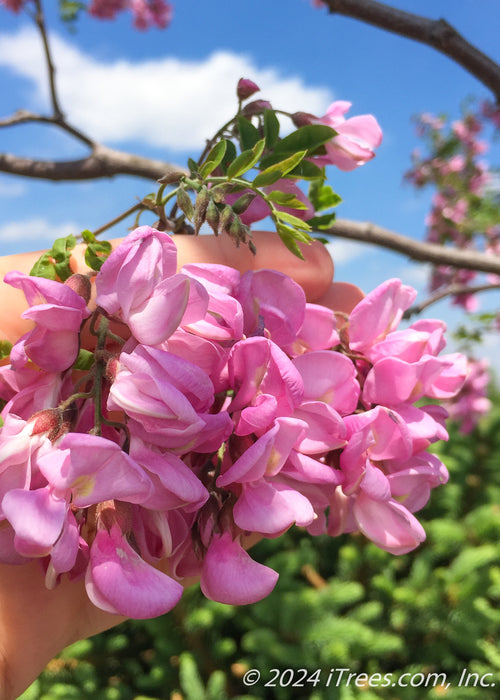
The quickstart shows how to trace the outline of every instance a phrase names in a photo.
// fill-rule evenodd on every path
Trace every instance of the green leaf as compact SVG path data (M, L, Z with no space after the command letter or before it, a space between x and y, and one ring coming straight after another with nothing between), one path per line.
M264 119L264 134L267 148L270 149L274 147L277 142L279 137L280 123L274 111L266 108L263 113Z
M81 235L85 243L91 243L95 241L96 239L95 235L89 230L87 229L81 232Z
M66 237L57 239L56 240L48 254L55 260L55 268L57 276L63 281L64 281L73 274L73 272L70 266L71 251L73 250L77 243L76 239L72 234Z
M333 190L329 185L325 185L322 179L318 179L311 182L308 193L308 197L314 207L316 212L323 211L335 207L342 202L342 198L336 193Z
M235 159L237 155L236 145L231 141L226 141L226 150L225 154L221 163L221 167L224 173L226 173L228 168Z
M259 130L247 119L241 116L239 116L237 120L240 142L242 150L248 150L253 148L260 138Z
M300 163L306 154L306 151L300 151L279 162L274 164L263 170L257 175L253 182L254 187L264 187L273 184L295 169Z
M112 250L111 245L108 241L101 241L97 240L93 243L88 244L85 253L85 261L88 267L95 271L99 271Z
M337 215L333 212L334 213L326 214L321 216L313 217L307 221L313 230L325 230L330 228L334 223Z
M61 20L64 22L71 23L75 22L78 17L79 12L82 10L86 10L87 6L83 2L79 2L75 0L59 0L59 9Z
M227 177L230 179L234 177L238 177L252 168L257 163L261 156L265 145L265 140L263 139L258 141L252 149L243 151L230 165L227 170Z
M286 155L305 150L310 154L319 147L332 139L337 133L335 130L325 125L318 124L316 125L306 125L301 127L284 138L276 144L272 153L264 159L263 166L266 167L273 164Z
M228 142L227 140L223 139L216 144L210 151L207 156L204 163L200 169L200 177L205 178L213 172L221 163L225 155Z
M310 225L301 219L287 212L279 210L275 210L274 215L278 220L286 223L294 227L307 231L311 230Z
M296 197L293 193L283 192L279 190L274 190L266 195L267 199L271 201L275 204L282 206L286 206L294 209L301 210L307 210L307 205Z
M35 276L47 279L56 280L57 275L54 262L51 257L49 252L45 252L35 263L32 268L30 272L30 276Z
M90 351L84 349L80 349L77 357L73 365L73 369L78 370L88 371L92 367L94 363L94 353Z
M325 179L324 169L319 167L313 162L309 160L302 160L296 168L288 174L290 177L294 177L306 180Z
M10 352L12 348L12 344L8 341L4 340L0 342L0 359L4 359L9 357L10 356Z
M304 261L304 257L297 242L296 232L294 229L284 225L278 224L277 227L277 231L282 241L289 250L295 255Z
M191 158L188 158L188 162L187 162L190 172L193 176L197 174L198 172L199 167L197 163Z

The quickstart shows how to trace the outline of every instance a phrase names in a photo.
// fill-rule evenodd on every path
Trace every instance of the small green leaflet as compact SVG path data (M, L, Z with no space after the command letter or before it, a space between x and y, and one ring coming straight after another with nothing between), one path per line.
M73 366L73 369L78 370L82 370L87 371L93 366L94 362L94 353L84 349L80 349L77 357Z
M254 167L261 157L265 144L265 140L261 138L252 149L243 151L229 166L227 170L227 177L230 179L236 177L238 177Z
M270 166L259 173L254 180L252 184L256 187L263 187L273 184L295 169L306 155L307 151L300 151L283 160Z
M71 252L77 243L76 239L72 234L66 237L56 239L51 249L42 255L34 265L30 272L30 275L54 280L58 278L64 281L73 274L70 265Z
M82 236L87 245L85 253L85 262L89 268L95 271L99 271L112 250L111 244L107 241L98 240L91 231L86 230L82 232Z
M300 128L285 137L274 146L273 152L266 156L261 164L264 169L283 159L283 157L301 151L306 151L310 154L318 148L332 139L338 132L325 125L307 125Z
M297 242L297 234L298 232L294 229L278 222L277 227L277 231L282 241L289 250L295 255L304 261L304 257Z
M307 223L301 219L287 212L277 210L273 213L279 221L284 222L294 227L306 231L311 231L311 226Z
M316 212L324 211L337 206L342 202L342 198L336 193L333 190L329 185L325 185L322 179L314 180L309 184L308 197L313 205Z
M273 110L265 109L263 113L264 121L264 134L267 148L270 149L274 147L278 140L279 136L280 124L278 118Z
M228 141L223 139L216 144L209 152L204 163L200 168L200 176L204 179L209 175L222 163L227 147Z
M333 225L337 215L333 212L331 213L315 217L308 220L308 224L310 225L313 230L326 230L330 229Z
M294 209L299 210L307 210L307 205L296 197L293 193L283 192L279 190L274 190L267 194L266 195L267 199L277 205L284 206Z
M242 150L248 150L253 148L260 139L260 135L259 131L251 122L251 121L241 116L239 116L237 120L239 136Z

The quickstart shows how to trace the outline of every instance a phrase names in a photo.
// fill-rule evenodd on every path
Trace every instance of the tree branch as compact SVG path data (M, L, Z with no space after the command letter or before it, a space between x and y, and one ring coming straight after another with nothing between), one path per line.
M0 154L0 172L38 179L57 181L73 181L94 179L119 175L129 175L153 180L157 180L166 175L174 180L188 172L178 166L109 148L98 144L89 156L80 160L60 161L38 160L21 157L11 154Z
M452 26L444 19L434 20L403 11L374 0L322 0L331 12L357 19L386 30L428 45L444 54L463 67L485 85L494 93L496 99L500 104L500 66L469 42Z
M496 290L500 289L500 284L486 284L474 286L470 286L456 283L458 284L451 284L443 288L437 290L426 299L412 306L405 311L403 315L403 319L410 319L413 315L417 315L430 306L449 296L471 295L485 291Z
M44 16L40 0L35 0L36 13L34 19L41 36L44 50L48 73L51 99L55 119L56 118L62 120L64 116L59 103L55 80L55 68L51 53L50 47L46 30Z
M500 258L484 253L451 248L435 244L420 242L371 223L365 222L360 222L338 219L330 229L321 232L337 237L369 243L401 253L414 260L431 263L435 265L447 265L460 269L469 269L481 272L500 274Z

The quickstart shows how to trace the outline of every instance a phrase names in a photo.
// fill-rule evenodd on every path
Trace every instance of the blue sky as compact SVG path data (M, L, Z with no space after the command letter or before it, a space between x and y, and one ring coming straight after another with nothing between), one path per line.
M401 180L410 163L410 152L418 143L411 118L422 110L459 116L464 98L489 96L486 88L449 59L434 50L361 23L313 8L308 0L255 0L251 2L174 0L175 14L171 27L164 31L136 32L127 13L114 22L101 22L83 17L72 34L57 20L55 1L45 1L56 56L62 106L73 122L107 145L184 164L189 155L196 157L203 140L232 113L235 81L244 74L262 86L262 96L278 107L322 114L330 102L337 98L353 102L351 114L374 113L384 132L384 140L375 160L351 174L329 169L331 184L345 200L337 212L343 218L369 220L421 240L431 192L416 193ZM0 251L4 254L43 247L57 236L100 226L153 189L146 181L130 178L75 184L57 184L24 180L0 174ZM28 19L0 9L0 114L7 115L22 107L44 113L47 103L47 89L38 40ZM493 58L500 61L497 0L391 0L396 7L434 18L443 17ZM342 241L333 245L338 277L356 282L368 290L388 277L397 276L420 289L425 289L425 270L398 255ZM30 156L65 159L84 155L82 147L50 128L20 126L0 131L0 150ZM432 315L446 315L452 326L458 317L445 304L432 308Z

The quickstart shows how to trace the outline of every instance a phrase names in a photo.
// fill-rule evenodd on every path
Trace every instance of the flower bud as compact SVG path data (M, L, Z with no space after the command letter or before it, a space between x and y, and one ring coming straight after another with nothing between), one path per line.
M208 205L206 215L206 221L210 226L213 230L215 235L218 235L219 231L219 219L220 217L219 210L212 198Z
M79 273L75 273L68 278L64 283L65 285L69 287L84 299L85 303L88 304L90 299L91 293L91 283L89 277L85 275Z
M194 212L194 216L193 221L195 229L195 234L198 234L199 230L204 222L206 217L207 208L211 198L206 186L203 186L198 193L195 203Z
M56 408L51 408L49 409L45 409L38 412L33 415L30 420L33 424L32 436L42 433L50 431L51 432L58 430L62 419L61 412Z
M231 224L235 215L231 206L227 205L226 204L220 213L219 224L221 230L226 231Z
M260 90L259 86L249 79L241 78L238 83L237 88L237 96L239 100L243 100L247 99Z
M241 112L242 116L247 117L262 113L266 109L272 109L272 106L270 102L265 100L256 100L249 103L245 106Z
M194 209L192 201L188 193L183 189L185 188L180 187L177 193L177 204L188 219L192 220L194 213Z
M246 211L246 210L250 205L255 198L257 196L255 192L246 192L240 196L232 205L233 211L238 215Z
M307 125L311 124L315 118L313 114L302 112L295 112L291 117L293 124L298 128Z

